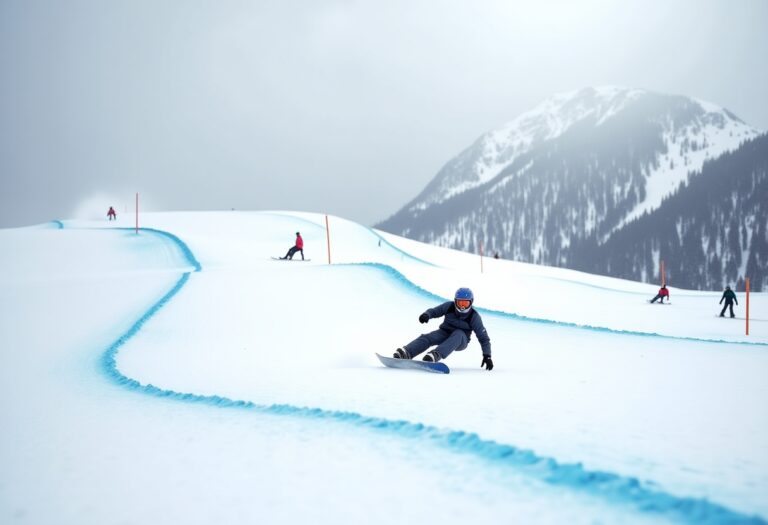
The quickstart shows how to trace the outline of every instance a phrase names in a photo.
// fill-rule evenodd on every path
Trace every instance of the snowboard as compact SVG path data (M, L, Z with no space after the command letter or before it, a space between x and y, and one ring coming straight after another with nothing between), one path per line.
M312 260L310 259L285 259L278 257L272 257L273 260L278 260L298 262L308 262Z
M397 359L390 357L386 357L376 353L381 363L388 367L395 368L420 370L428 372L448 374L451 370L444 363L438 362L428 362L419 360L401 359Z

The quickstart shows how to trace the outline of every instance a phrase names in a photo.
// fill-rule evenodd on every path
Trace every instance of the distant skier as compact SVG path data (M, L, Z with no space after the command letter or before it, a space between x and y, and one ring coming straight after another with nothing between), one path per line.
M670 297L668 289L667 289L665 283L660 289L658 293L650 302L655 303L658 299L662 305L664 302L664 298L666 297L669 303L669 297Z
M116 220L116 213L113 207L111 206L110 206L107 214L108 218L108 220Z
M296 232L296 238L294 246L289 249L285 257L280 257L280 259L292 259L297 251L301 253L302 260L304 260L303 245L304 245L303 240L300 234L300 232Z
M719 303L722 304L725 299L725 304L721 310L720 317L724 317L725 310L730 307L730 317L734 319L735 315L733 309L734 300L737 306L738 302L736 296L729 286L726 286L723 294Z
M411 359L424 352L432 346L437 345L435 349L431 350L423 357L423 361L436 362L445 359L454 351L460 351L466 349L470 340L472 331L476 334L481 346L483 357L481 364L489 371L493 369L490 340L480 315L473 307L474 297L472 291L468 288L459 288L455 294L454 301L449 301L427 310L419 316L419 322L423 324L434 318L446 317L437 330L420 336L406 345L397 349L392 357L399 359Z

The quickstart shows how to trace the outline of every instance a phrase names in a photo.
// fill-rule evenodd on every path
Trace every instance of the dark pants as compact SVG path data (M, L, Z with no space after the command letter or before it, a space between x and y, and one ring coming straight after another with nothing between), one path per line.
M440 329L433 332L421 335L404 347L413 359L434 345L438 345L436 349L443 360L454 351L460 351L465 349L468 345L468 339L466 333L462 330L447 331L447 330Z
M288 259L292 259L295 253L298 251L301 253L302 261L304 258L303 249L300 249L296 246L291 247L284 258Z
M735 317L733 309L734 303L731 301L726 301L725 305L721 311L720 316L724 317L725 310L730 307L730 316L731 318Z
M657 294L651 301L651 303L655 303L657 300L661 299L661 301L659 302L663 303L664 299L664 297L668 297L660 294Z

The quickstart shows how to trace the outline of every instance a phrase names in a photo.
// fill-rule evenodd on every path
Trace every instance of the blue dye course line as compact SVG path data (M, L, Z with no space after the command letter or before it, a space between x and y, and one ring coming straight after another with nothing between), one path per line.
M690 523L713 525L727 524L752 525L768 525L762 517L746 515L705 499L680 497L647 487L635 477L627 477L608 472L587 470L579 463L574 464L560 463L556 459L537 455L532 451L483 439L475 433L442 429L429 425L401 420L394 420L365 416L359 413L279 404L266 405L223 397L178 392L160 388L150 384L143 384L122 374L116 367L116 355L123 346L182 289L189 279L191 272L185 272L170 290L144 313L139 319L106 350L101 359L101 365L105 374L118 384L131 390L163 398L224 408L242 409L265 414L307 418L345 424L411 439L427 440L452 452L470 455L498 466L507 466L555 486L560 486L603 498L609 502L627 506L643 513L659 515ZM156 230L141 230L164 236L175 242L191 266L201 271L201 266L186 244L173 234Z
M187 245L178 237L172 233L161 230L146 228L139 228L140 231L148 232L165 238L171 240L182 253L189 265L193 267L195 272L199 272L203 269L201 265ZM134 232L136 228L116 228L119 230Z
M394 245L381 235L376 232L373 228L367 228L370 233L376 237L382 242L402 256L420 263L433 267L440 267L433 263L414 256L400 248Z
M695 342L758 346L768 346L768 343L752 341L735 341L667 335L653 332L645 332L629 330L621 330L604 327L587 325L541 318L536 318L508 312L483 308L476 308L481 314L499 317L503 319L542 324L618 335L648 337ZM407 289L418 294L428 300L439 302L450 300L428 291L414 283L393 267L379 263L349 263L342 266L354 266L375 268L387 274L392 279L398 282Z

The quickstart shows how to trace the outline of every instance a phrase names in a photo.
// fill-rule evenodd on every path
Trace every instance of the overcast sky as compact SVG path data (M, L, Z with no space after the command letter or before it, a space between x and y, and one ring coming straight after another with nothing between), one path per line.
M328 212L370 225L391 215L419 193L443 165L483 133L499 126L554 93L595 85L612 84L694 96L722 105L762 131L768 129L768 0L512 1L327 1L1 0L0 5L0 228L69 218L113 205L123 213L137 191L151 210L280 209Z

